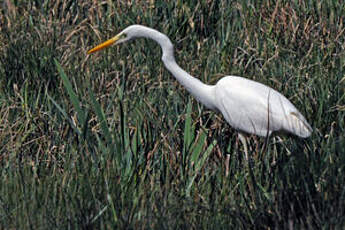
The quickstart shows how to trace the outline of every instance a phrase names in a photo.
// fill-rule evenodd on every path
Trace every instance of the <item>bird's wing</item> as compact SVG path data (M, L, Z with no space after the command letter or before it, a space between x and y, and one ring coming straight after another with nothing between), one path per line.
M278 92L271 88L260 83L243 78L230 76L222 79L216 84L216 98L219 109L222 113L227 121L232 127L241 131L261 136L265 136L269 135L273 132L283 130L294 134L303 137L309 136L311 132L311 128L305 119L288 99Z
M267 101L268 87L262 87L262 85L257 85L243 78L227 77L217 83L216 88L217 99L219 108L227 122L234 128L241 131L262 136L270 135L271 130L279 129L279 127L272 127L273 124L268 123L273 120L271 119L280 115L273 110L269 110Z

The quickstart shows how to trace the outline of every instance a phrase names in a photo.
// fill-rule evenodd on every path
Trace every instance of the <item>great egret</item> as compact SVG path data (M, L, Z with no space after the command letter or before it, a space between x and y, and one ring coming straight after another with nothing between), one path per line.
M209 85L205 84L182 69L176 62L174 56L173 45L169 38L164 34L151 28L140 25L131 25L112 38L88 51L89 54L114 44L118 44L140 37L149 38L155 41L161 46L162 52L162 60L165 66L176 79L200 102L210 109L216 110L221 112L228 123L235 129L239 131L239 137L244 146L246 157L248 160L248 154L245 137L242 133L253 134L264 137L268 137L274 132L281 131L291 133L300 137L305 138L311 135L312 129L304 117L287 98L275 90L263 84L242 77L234 76L226 76L221 79L214 85Z

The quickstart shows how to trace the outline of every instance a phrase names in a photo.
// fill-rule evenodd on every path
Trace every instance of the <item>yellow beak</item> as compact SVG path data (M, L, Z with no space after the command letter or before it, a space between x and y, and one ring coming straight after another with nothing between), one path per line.
M108 40L103 43L102 43L91 49L86 53L89 54L90 54L100 50L109 46L113 44L118 40L120 39L120 34L119 34L114 37Z

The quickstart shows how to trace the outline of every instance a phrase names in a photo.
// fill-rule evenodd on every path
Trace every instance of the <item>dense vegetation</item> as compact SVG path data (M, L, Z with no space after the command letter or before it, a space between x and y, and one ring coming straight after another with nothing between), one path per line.
M182 1L70 1L2 0L0 14L0 229L184 229L249 229L321 229L339 229L345 227L345 89L345 26L345 4L340 1ZM265 149L265 139L250 136L251 161L244 161L243 146L238 143L235 130L228 126L221 115L205 109L188 94L165 69L160 59L160 48L152 41L140 39L121 46L116 46L91 56L85 55L88 49L132 24L143 24L157 29L167 34L175 45L177 60L185 70L209 84L213 84L226 74L244 76L270 86L287 96L305 116L314 129L312 136L306 140L284 135L269 139Z

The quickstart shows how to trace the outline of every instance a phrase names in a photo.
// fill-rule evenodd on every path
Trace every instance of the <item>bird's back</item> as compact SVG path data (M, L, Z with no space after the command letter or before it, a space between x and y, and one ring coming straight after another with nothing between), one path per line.
M306 137L310 136L312 129L303 116L287 98L275 90L265 85L245 78L234 76L228 76L221 79L215 86L215 97L217 101L217 106L229 124L234 128L240 131L261 136L269 136L272 132L279 131L285 131L301 137Z

